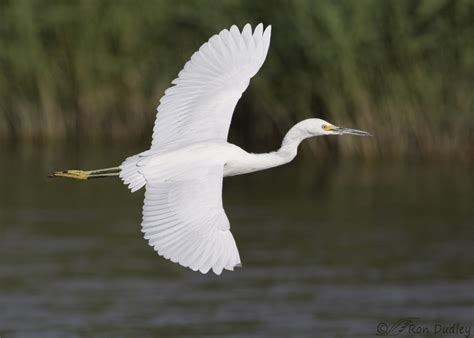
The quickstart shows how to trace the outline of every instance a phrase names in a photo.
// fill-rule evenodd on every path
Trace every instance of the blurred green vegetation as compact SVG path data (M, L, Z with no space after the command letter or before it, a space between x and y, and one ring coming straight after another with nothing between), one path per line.
M249 21L253 26L260 22L273 25L271 46L266 62L237 107L230 139L253 150L269 149L278 145L281 137L293 123L308 117L322 117L336 124L370 131L377 136L371 140L346 137L308 142L318 153L330 149L342 155L365 157L455 157L472 159L474 152L474 2L469 0L435 0L271 1L104 1L81 0L67 1L1 0L0 5L0 138L16 143L61 141L86 142L104 141L149 142L157 104L163 92L193 52L212 35L236 23L240 28Z

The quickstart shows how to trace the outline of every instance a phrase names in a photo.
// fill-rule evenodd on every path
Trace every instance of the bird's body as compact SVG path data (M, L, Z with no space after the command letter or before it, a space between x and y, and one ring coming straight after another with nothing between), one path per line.
M223 177L234 176L270 168L280 164L270 159L274 157L279 158L276 153L264 154L257 154L249 153L237 146L233 144L225 142L216 142L208 141L165 152L151 152L147 151L138 155L140 158L136 165L147 167L143 169L144 175L148 171L156 175L158 179L166 181L170 173L174 174L175 168L193 168L200 165L204 161L209 164L219 165L223 167ZM264 157L268 157L270 161L262 161ZM281 164L285 163L283 158L281 158Z
M370 134L360 131L337 127L321 119L307 119L293 126L284 138L281 146L277 151L261 154L249 153L237 146L227 142L227 136L234 108L252 78L260 68L265 60L270 42L270 25L264 30L261 23L252 31L249 24L240 32L235 25L212 37L191 57L160 101L150 149L126 159L119 167L93 171L70 170L55 173L51 176L86 179L118 175L133 192L145 187L145 200L143 210L142 232L149 243L160 255L186 267L206 273L211 269L218 275L224 269L231 270L240 265L240 257L222 203L222 189L223 177L239 175L267 169L288 163L296 156L298 145L305 139L312 136L349 134L365 136Z

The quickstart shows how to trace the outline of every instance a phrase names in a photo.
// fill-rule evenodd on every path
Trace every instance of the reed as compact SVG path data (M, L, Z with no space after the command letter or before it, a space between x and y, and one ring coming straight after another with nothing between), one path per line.
M89 142L139 142L149 139L159 98L187 59L209 36L230 25L262 22L273 25L273 38L267 61L238 106L231 135L232 139L256 150L274 147L292 123L305 118L318 116L338 124L371 131L377 136L371 141L349 138L310 142L306 149L330 150L341 155L367 158L390 157L410 158L455 157L470 159L474 158L474 46L472 39L474 32L474 2L467 0L384 1L372 0L350 1L205 1L53 1L12 0L0 2L0 139L17 143L62 141Z

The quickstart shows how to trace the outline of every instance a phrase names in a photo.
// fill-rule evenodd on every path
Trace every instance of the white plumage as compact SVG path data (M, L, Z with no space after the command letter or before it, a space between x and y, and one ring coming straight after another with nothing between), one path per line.
M206 273L210 270L219 275L223 269L231 270L240 265L239 253L222 204L222 189L223 177L243 174L266 169L287 163L295 157L299 143L310 136L344 134L369 135L360 131L336 127L321 119L308 119L297 124L287 133L279 151L263 154L251 154L226 141L233 112L239 99L248 86L251 78L258 72L266 57L270 42L271 29L260 24L253 30L248 23L241 32L234 26L210 38L190 59L161 99L154 128L151 149L128 158L120 165L120 177L133 192L145 186L146 191L143 212L142 230L150 245L162 256L183 266ZM76 171L59 173L55 176L76 178L109 171L105 171L89 172L84 176Z
M212 268L215 273L220 274L223 269L233 270L234 266L240 265L240 257L233 237L230 231L230 225L222 205L221 194L222 190L223 170L222 166L215 166L194 170L185 178L165 183L147 185L146 189L142 228L146 238L159 254L166 258L192 269L206 273Z
M230 270L240 265L240 258L235 241L230 231L229 222L222 205L222 184L225 164L213 155L209 162L203 163L201 155L193 161L187 151L181 152L182 160L181 169L176 166L176 150L205 142L226 143L228 131L235 106L248 85L251 78L258 72L266 57L270 42L271 26L263 30L263 24L258 24L253 33L248 23L240 33L236 25L210 38L189 60L160 101L154 129L151 149L141 154L130 157L121 165L121 178L133 192L146 185L142 227L145 237L160 255L184 266L205 273L211 269L219 275L224 268Z
M266 57L270 41L271 29L269 25L263 33L263 25L259 23L252 35L251 27L247 23L241 34L236 26L232 26L230 30L222 30L219 34L212 37L197 51L185 65L178 78L172 81L173 86L165 91L165 96L161 99L153 132L153 139L151 149L160 151L169 150L207 140L215 140L226 141L232 116L235 106L248 85L251 78L258 72Z
M239 99L248 86L251 78L258 72L266 57L270 42L271 29L260 24L253 30L247 23L241 33L235 25L212 37L190 59L161 99L153 132L153 141L149 150L128 158L118 167L88 171L78 170L58 171L49 176L84 180L118 175L133 193L144 186L146 190L143 211L142 230L150 245L162 256L181 265L203 273L211 271L219 275L224 269L231 270L240 265L239 253L230 229L229 221L222 206L222 191L223 177L245 174L278 166L289 162L296 156L298 145L306 138L315 136L348 134L362 136L371 136L367 132L335 126L323 120L313 118L302 121L293 126L284 137L281 147L277 151L260 154L249 153L237 146L226 142L233 111Z

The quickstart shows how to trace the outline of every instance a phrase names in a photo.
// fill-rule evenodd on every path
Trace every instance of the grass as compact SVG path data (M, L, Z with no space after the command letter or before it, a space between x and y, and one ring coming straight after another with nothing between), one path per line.
M346 1L209 1L50 1L12 0L0 2L0 139L13 143L44 142L149 142L157 104L163 92L193 52L214 33L235 23L241 27L247 22L273 24L272 42L267 60L238 105L230 138L252 150L267 150L278 145L282 136L293 123L308 117L321 117L337 124L370 131L377 136L369 141L349 137L309 142L306 150L367 158L393 157L406 158L449 158L474 159L474 42L474 3L469 0L382 1L374 0Z

